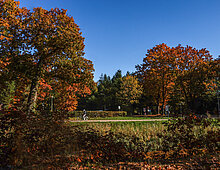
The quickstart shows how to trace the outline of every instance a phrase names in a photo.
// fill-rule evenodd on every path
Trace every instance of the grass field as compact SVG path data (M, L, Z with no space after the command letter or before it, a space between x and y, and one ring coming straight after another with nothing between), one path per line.
M94 118L89 118L89 120L140 120L144 119L142 120L149 119L168 119L168 117L96 117ZM77 120L77 117L71 117L73 118L69 118L69 120Z
M140 132L146 133L146 134L152 131L156 132L157 131L163 130L164 128L163 122L155 122L153 121L145 122L139 121L141 122L98 122L94 123L82 122L71 122L71 125L79 126L83 128L83 129L90 128L94 129L95 130L104 131L102 132L109 130L113 132L122 132L128 134Z
M79 122L72 122L71 125L79 128L81 133L84 134L80 137L86 136L90 136L91 134L91 139L86 137L86 141L89 143L93 143L92 140L94 138L93 134L97 134L98 138L106 137L113 141L113 143L123 143L123 146L127 148L131 148L135 150L135 148L141 146L143 150L144 151L148 150L150 144L151 150L155 150L159 148L160 144L158 142L154 142L157 140L157 133L161 132L163 131L165 127L163 123L164 122L155 122L151 121L149 122L104 122L106 123L101 122L97 123ZM112 134L112 136L111 137L108 135Z
M113 135L116 141L117 140L121 140L129 145L135 145L139 143L143 144L143 149L149 150L149 146L150 146L150 150L157 150L162 147L162 144L157 135L164 132L167 128L164 124L164 123L169 121L165 120L167 121L162 121L158 122L154 121L142 122L143 121L137 122L95 122L97 123L89 122L71 122L71 125L74 126L80 127L80 131L87 133L87 132L91 130L96 133L102 136L104 136L107 134L112 133L115 135ZM199 135L203 134L207 134L208 131L212 130L217 131L219 130L219 126L209 126L204 129L202 126L195 126L193 129L193 134L197 138L199 138ZM125 117L117 117L115 118L119 118L114 120L117 120L124 119ZM170 131L166 132L169 137L169 132ZM128 118L129 119L134 117L126 117L126 118ZM135 137L135 142L130 139L134 139ZM123 137L119 137L121 135ZM117 137L121 138L117 139Z

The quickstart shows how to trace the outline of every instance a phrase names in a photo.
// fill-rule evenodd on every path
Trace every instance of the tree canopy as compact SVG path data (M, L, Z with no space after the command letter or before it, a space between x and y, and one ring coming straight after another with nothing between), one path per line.
M127 73L127 74L123 76L121 70L118 70L114 75L112 78L106 74L102 74L98 82L97 83L97 87L95 91L93 91L92 95L88 97L81 100L79 105L79 109L83 109L84 108L91 110L118 110L118 105L123 110L125 110L129 112L132 112L135 104L139 103L139 100L141 96L143 90L141 85L139 83L138 79L132 74Z
M93 72L94 70L92 62L83 57L84 53L84 39L81 34L79 27L75 22L73 18L67 15L67 10L55 8L56 9L46 10L40 7L29 10L28 9L19 7L19 2L11 0L0 0L0 20L1 24L0 31L0 67L1 85L4 85L5 80L10 81L15 81L16 86L15 93L15 97L20 101L26 102L30 113L36 106L37 99L44 99L55 95L58 109L73 110L77 107L77 98L81 95L89 94L94 85L93 78ZM26 97L24 95L26 91Z
M182 47L180 44L176 47L170 47L165 44L160 44L148 50L146 56L143 60L143 64L136 66L137 70L137 74L144 88L145 96L151 96L152 100L152 103L161 107L162 109L162 113L164 113L165 105L170 104L174 107L177 107L177 105L184 105L186 111L198 112L199 106L195 105L200 103L197 101L201 99L209 90L213 91L215 86L215 78L217 75L217 66L216 61L214 61L208 50L204 49L199 50L194 48L190 46Z

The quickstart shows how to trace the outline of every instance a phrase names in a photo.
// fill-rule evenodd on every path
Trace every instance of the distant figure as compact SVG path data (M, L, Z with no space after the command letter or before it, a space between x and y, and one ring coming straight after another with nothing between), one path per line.
M86 111L87 110L83 109L83 117L82 115L84 121L85 119L86 121L87 116Z
M148 111L147 109L148 114L151 114L151 110L148 106Z
M143 112L145 116L146 114L146 108L143 108Z

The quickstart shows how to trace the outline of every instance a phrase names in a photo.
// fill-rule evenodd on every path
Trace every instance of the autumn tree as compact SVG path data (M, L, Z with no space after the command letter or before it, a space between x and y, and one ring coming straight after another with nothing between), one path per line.
M207 92L209 91L213 91L213 89L215 85L213 84L215 80L214 78L216 74L215 65L212 69L213 63L213 59L208 50L204 49L200 49L200 50L194 48L190 46L183 47L180 45L176 47L175 48L175 55L177 59L176 62L176 78L175 82L180 94L183 96L185 105L186 105L188 110L190 110L194 112L198 111L199 107L199 102L203 96L207 96Z
M2 107L6 108L10 108L10 106L14 103L15 83L14 81L10 82L6 82L2 85L1 85L0 89L1 87L0 96L0 104L2 104Z
M93 90L91 95L84 97L79 100L79 104L77 108L77 109L82 110L84 109L89 110L106 110L108 107L108 110L112 102L112 99L111 94L112 84L111 77L106 74L102 74L100 78L96 84L96 88Z
M138 76L143 85L145 95L150 96L151 96L154 104L158 106L162 106L163 111L164 113L164 107L167 103L170 90L174 85L174 81L175 77L174 78L175 64L175 56L171 55L173 50L165 44L160 44L148 50L146 56L143 60L143 64L136 66Z
M180 45L170 48L165 44L161 44L154 47L147 52L146 56L143 61L143 64L137 66L137 74L144 87L145 95L151 96L157 105L161 105L164 113L164 106L169 103L174 107L176 105L184 105L187 111L197 111L196 106L201 98L209 91L214 87L213 82L214 75L216 75L216 63L213 67L213 61L211 56L208 50L204 49L199 50L189 46L183 47Z
M139 83L138 79L135 76L127 74L126 76L122 77L122 82L119 89L116 94L119 100L121 105L127 107L127 108L131 108L131 106L138 103L143 91L142 87Z
M17 94L23 87L27 87L29 90L27 101L28 111L30 112L34 110L38 97L42 98L46 95L56 95L57 101L61 101L60 108L68 110L76 109L77 99L81 94L85 95L91 93L90 89L94 85L92 72L94 71L92 62L84 58L84 39L82 36L79 28L72 17L68 16L66 10L55 8L57 9L46 10L40 7L36 8L32 11L25 8L19 8L19 2L11 0L0 0L0 18L1 26L0 30L1 44L0 59L1 63L4 62L4 69L1 69L1 76L7 75L8 80L16 80ZM45 94L41 95L38 93L44 91Z

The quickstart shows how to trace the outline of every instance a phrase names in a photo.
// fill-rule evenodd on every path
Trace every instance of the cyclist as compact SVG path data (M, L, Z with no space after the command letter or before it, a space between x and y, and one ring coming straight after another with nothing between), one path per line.
M83 108L83 116L82 114L83 120L84 120L88 119L86 112L85 108L84 110Z

